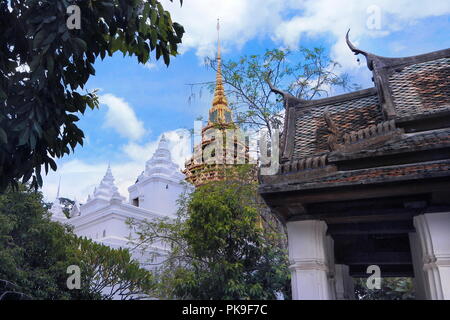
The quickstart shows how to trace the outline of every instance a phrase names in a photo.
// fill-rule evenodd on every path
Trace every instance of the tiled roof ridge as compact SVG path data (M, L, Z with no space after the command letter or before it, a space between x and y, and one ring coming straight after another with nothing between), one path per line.
M375 95L378 93L376 87L368 88L346 93L341 94L323 98L311 100L303 100L299 99L299 102L293 107L304 109L318 107L325 105L341 102L349 101Z

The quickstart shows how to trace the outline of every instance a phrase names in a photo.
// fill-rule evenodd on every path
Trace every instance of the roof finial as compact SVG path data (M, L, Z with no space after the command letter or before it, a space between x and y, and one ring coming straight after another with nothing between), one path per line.
M218 36L217 45L217 61L216 84L212 105L212 107L209 112L209 122L220 123L228 123L232 122L231 117L231 111L228 106L228 102L226 98L223 83L221 68L220 38L220 21L221 20L217 19L217 38Z
M217 41L218 45L217 52L217 58L219 61L220 64L221 55L220 54L220 20L221 19L217 18Z
M355 55L360 54L366 55L367 54L366 52L359 49L354 46L349 39L349 34L350 30L349 28L346 34L346 42L351 51L354 52Z
M378 56L376 56L365 51L359 49L354 46L349 39L349 35L350 29L347 31L346 38L346 42L351 51L354 52L355 55L361 54L365 56L367 61L367 65L369 69L369 70L373 70L373 63L374 59Z

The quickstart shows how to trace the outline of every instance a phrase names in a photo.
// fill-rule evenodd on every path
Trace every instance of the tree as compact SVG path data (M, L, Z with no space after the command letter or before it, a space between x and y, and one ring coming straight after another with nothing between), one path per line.
M175 56L184 31L182 26L172 21L170 15L157 0L111 0L93 1L13 0L0 2L0 29L2 33L0 40L0 192L4 191L8 185L17 186L19 178L24 183L30 180L34 188L42 185L41 168L47 173L49 169L56 170L55 159L73 151L78 144L83 145L84 134L76 125L79 114L83 114L88 106L91 110L98 107L96 92L83 92L86 83L91 75L95 75L94 63L99 56L103 60L106 55L111 56L117 51L136 57L139 63L147 63L153 50L158 60L161 56L167 66L170 61L170 55ZM80 9L80 29L68 29L67 22L70 17L67 10L70 5L77 5Z
M76 237L69 228L58 223L50 221L48 211L44 206L41 192L33 192L27 187L19 184L19 191L15 192L10 190L0 196L0 296L6 299L106 299L116 298L127 299L136 297L136 293L151 295L153 286L151 273L139 267L138 263L130 258L130 254L125 250L115 250L88 240ZM66 269L72 265L80 266L81 276L81 290L69 290L67 286L67 280L69 276Z
M74 238L72 254L71 260L74 265L78 265L82 271L81 274L81 281L82 287L80 292L86 292L94 296L100 297L105 300L116 299L122 300L146 298L152 296L155 286L153 276L150 272L140 267L139 262L132 259L128 250L124 249L113 249L107 246L96 243L88 239L78 238Z
M180 209L176 220L164 219L151 222L131 222L137 232L143 249L156 243L164 243L171 251L157 270L156 277L159 282L159 296L166 298L197 299L275 299L279 293L289 298L290 285L287 256L279 241L285 234L278 234L261 228L259 218L259 206L253 174L244 165L239 170L238 179L229 179L219 182L211 182L198 188L192 193L183 195L179 201Z
M267 129L271 136L272 128L280 128L283 122L284 114L283 102L273 93L272 88L285 87L287 92L298 98L308 100L327 96L332 89L353 90L359 86L351 83L349 75L340 71L339 63L331 59L322 47L312 49L302 48L298 51L293 51L286 49L276 49L268 50L262 55L243 56L235 61L227 61L222 64L222 72L223 80L227 87L226 92L230 100L230 106L234 111L236 122L242 127L246 126L253 129ZM217 71L217 60L207 58L206 62L213 70ZM208 86L210 90L214 90L214 83L190 84L192 85ZM290 61L299 61L296 65ZM191 98L196 96L193 91Z

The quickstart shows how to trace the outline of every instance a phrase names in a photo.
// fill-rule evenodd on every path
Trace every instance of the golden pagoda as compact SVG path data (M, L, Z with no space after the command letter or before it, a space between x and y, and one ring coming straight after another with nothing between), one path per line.
M229 107L224 88L221 69L221 60L219 30L219 22L217 23L218 37L217 60L216 82L212 104L212 106L209 111L208 123L201 131L201 142L194 147L194 156L185 163L185 169L183 172L186 176L186 180L196 186L198 186L213 181L219 181L225 179L228 171L234 166L249 163L249 153L241 132L239 128L232 120L232 112Z

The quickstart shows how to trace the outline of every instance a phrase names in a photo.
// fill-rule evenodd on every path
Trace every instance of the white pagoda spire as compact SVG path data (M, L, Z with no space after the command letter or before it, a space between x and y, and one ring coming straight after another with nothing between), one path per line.
M114 177L113 177L110 165L108 164L107 170L98 187L95 188L93 193L91 197L90 195L90 200L99 199L109 200L114 196L116 197L114 198L125 200L125 197L121 196L119 192L117 187L114 182ZM89 202L89 197L88 200Z
M177 164L174 163L171 158L171 154L169 148L169 144L164 134L163 134L159 142L156 150L150 159L146 163L145 169L143 173L139 176L138 181L141 181L147 177L151 177L155 176L179 179L183 179L184 177L181 173Z
M153 160L162 159L160 160L170 161L171 163L171 155L169 149L168 142L164 134L163 134L158 144L158 147L150 160L146 162L150 162Z

